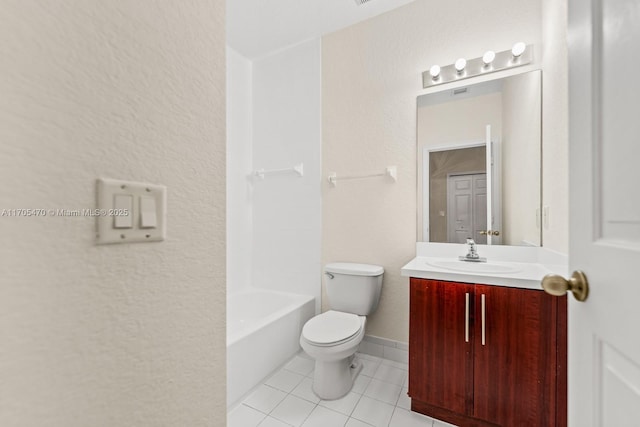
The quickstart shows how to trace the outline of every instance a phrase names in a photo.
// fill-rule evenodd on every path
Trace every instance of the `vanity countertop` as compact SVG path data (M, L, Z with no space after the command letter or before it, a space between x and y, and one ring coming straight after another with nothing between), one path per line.
M417 243L417 256L400 269L402 276L468 283L485 284L530 289L541 290L541 280L547 274L553 273L562 275L566 277L568 271L566 255L561 254L538 247L489 246L483 245L478 245L479 255L488 259L488 263L472 263L458 260L458 256L466 253L466 244Z

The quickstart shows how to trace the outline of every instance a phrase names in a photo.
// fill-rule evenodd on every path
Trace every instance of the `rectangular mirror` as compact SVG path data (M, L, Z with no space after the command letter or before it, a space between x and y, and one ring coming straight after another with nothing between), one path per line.
M512 76L419 96L417 100L417 157L418 184L417 241L463 243L471 236L477 243L491 244L542 246L541 215L541 71L533 71Z

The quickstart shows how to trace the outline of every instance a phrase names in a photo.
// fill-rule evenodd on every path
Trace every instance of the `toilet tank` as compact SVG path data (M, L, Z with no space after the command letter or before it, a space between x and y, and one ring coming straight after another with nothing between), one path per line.
M325 285L330 309L365 316L376 310L380 296L384 270L381 266L367 264L349 263L330 263L325 266Z

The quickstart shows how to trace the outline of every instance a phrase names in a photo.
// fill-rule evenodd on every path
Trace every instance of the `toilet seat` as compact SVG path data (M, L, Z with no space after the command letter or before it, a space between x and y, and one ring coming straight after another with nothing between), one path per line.
M335 346L350 340L359 333L363 325L363 321L360 316L353 314L330 310L307 321L302 330L302 337L311 344L317 346Z

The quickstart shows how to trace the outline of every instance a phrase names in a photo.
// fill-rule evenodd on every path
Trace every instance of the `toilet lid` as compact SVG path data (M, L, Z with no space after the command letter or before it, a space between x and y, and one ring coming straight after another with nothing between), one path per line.
M330 310L311 319L304 325L302 333L304 338L311 342L319 344L330 344L345 340L351 337L360 331L362 324L360 317L354 314L339 312Z

